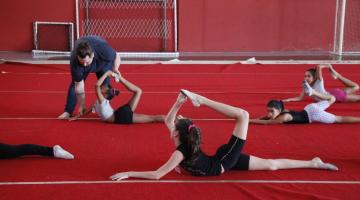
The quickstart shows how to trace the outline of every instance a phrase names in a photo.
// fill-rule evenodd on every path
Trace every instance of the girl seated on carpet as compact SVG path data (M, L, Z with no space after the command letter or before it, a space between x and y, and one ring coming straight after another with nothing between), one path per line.
M264 159L250 155L245 154L241 152L245 143L248 128L249 116L248 112L242 109L211 100L207 98L182 89L175 103L170 110L165 119L165 123L169 130L171 138L174 142L176 149L172 154L168 161L155 171L145 171L141 172L135 171L121 172L113 175L109 179L116 180L122 180L130 177L152 179L159 179L174 169L179 165L185 171L195 176L212 176L219 175L230 170L271 170L301 168L310 168L332 170L339 170L336 166L329 163L324 163L321 159L316 157L310 160L270 159ZM224 115L229 118L235 119L235 126L228 143L219 147L215 155L209 156L201 150L202 136L201 129L189 118L176 117L178 112L188 97L195 106L205 105L215 111Z
M163 122L165 117L164 115L147 115L134 113L135 110L139 102L142 93L141 89L124 78L119 74L117 74L111 71L107 71L97 82L95 86L95 91L97 98L96 102L91 109L88 109L85 113L85 115L91 112L92 109L94 109L101 119L106 122L120 124L144 123L159 122ZM120 107L114 111L110 104L110 100L119 95L119 91L113 88L109 85L102 85L105 79L111 76L115 77L117 82L119 82L125 86L129 91L133 93L131 98L128 103ZM82 115L78 115L76 116L69 120L75 120Z
M45 156L58 158L67 159L74 159L74 156L70 153L62 148L61 146L57 145L56 145L52 147L43 146L32 144L11 145L9 144L0 143L0 159L16 158L24 156L35 155Z
M310 69L305 72L305 81L309 84L312 89L313 87L314 94L310 95L317 101L326 100L323 95L327 95L330 94L334 96L337 102L355 102L360 101L360 95L356 94L359 89L359 85L352 81L346 78L339 73L329 64L325 65L319 65L315 68ZM324 86L324 80L322 74L322 68L328 68L331 74L334 79L338 79L346 88L332 88L327 92ZM306 94L304 90L303 90L298 97L290 98L283 100L284 102L299 101L303 100Z

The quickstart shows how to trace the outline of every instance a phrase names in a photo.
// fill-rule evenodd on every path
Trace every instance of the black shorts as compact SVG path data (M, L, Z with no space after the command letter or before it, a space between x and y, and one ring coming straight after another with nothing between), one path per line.
M248 170L249 168L249 164L250 156L246 154L241 153L241 151L245 143L245 140L243 140L233 135L232 135L228 143L219 147L214 157L216 157L221 164L224 168L225 172L231 169L242 170Z
M117 109L114 113L115 116L114 123L119 124L132 124L133 122L133 112L129 104L125 104Z

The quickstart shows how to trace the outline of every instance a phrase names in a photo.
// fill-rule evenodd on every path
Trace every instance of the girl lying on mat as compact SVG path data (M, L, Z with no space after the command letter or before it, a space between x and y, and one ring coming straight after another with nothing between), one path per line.
M42 146L33 144L12 145L1 143L0 144L0 159L16 158L19 157L31 155L36 155L52 157L66 159L74 159L74 156L70 153L62 148L61 146L57 145L53 147Z
M335 97L331 96L329 100L325 100L310 104L305 107L304 110L300 111L286 110L282 101L274 100L270 100L267 105L267 115L263 116L256 119L250 119L250 123L261 124L279 124L283 123L296 124L304 124L316 122L331 124L334 123L360 123L360 117L344 116L337 116L325 111L331 104L331 102L335 102Z
M184 170L195 176L212 176L219 175L230 170L271 170L297 168L311 168L331 170L339 170L336 166L329 163L325 163L319 158L315 158L307 161L283 159L264 159L245 154L241 152L246 140L248 127L249 117L248 112L242 109L211 100L207 98L186 90L182 90L175 103L170 110L165 119L165 123L175 144L176 148L167 162L158 169L154 171L136 172L137 171L121 172L113 175L109 179L116 180L121 180L131 177L151 179L159 179L174 169L179 165ZM235 119L235 126L228 143L219 147L215 155L209 156L203 152L201 148L202 134L200 128L191 120L187 118L181 118L175 119L178 112L187 99L188 97L196 107L203 105L230 118Z
M326 100L323 95L331 94L335 97L337 102L355 102L360 101L360 95L356 94L359 89L359 85L352 81L346 78L336 71L332 66L333 65L327 64L329 65L319 65L315 68L310 69L305 72L305 80L308 85L313 89L314 93L310 95L317 101ZM328 91L328 93L324 87L324 80L322 74L322 68L328 68L331 74L334 79L338 79L346 88L333 88ZM304 99L306 93L304 89L298 97L290 98L283 100L285 102L296 101L300 101Z
M122 74L117 74L111 71L107 71L97 82L95 86L95 91L97 98L97 100L93 107L95 111L99 116L102 120L111 123L121 124L144 123L159 122L163 122L165 117L164 115L147 115L134 113L135 110L140 100L142 90L138 87L127 80L120 75ZM110 104L110 100L119 94L119 91L113 88L109 85L103 85L104 80L109 76L113 76L116 80L125 86L133 95L127 104L120 107L114 111ZM76 116L69 120L75 120L82 115L78 115ZM91 112L92 108L85 112L86 115Z

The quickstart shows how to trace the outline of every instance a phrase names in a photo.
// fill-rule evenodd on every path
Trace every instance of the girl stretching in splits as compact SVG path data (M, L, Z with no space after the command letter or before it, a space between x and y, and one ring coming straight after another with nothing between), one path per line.
M329 64L325 65L319 65L315 68L310 69L305 72L305 78L306 84L312 88L314 92L309 96L312 96L316 101L327 100L326 96L330 94L334 96L337 102L355 102L360 101L360 95L356 94L359 89L359 85L356 83L346 78L339 73ZM324 86L324 80L322 74L322 68L328 68L333 78L339 80L346 88L333 88L328 91L327 92ZM290 98L282 100L285 102L295 101L299 101L303 100L306 94L304 90L303 90L298 97Z
M264 159L245 154L241 152L246 140L248 127L249 117L248 112L242 109L211 100L205 97L190 92L186 90L182 90L175 103L170 110L165 119L165 123L169 130L171 137L177 149L172 154L168 161L155 171L146 171L142 172L132 171L117 173L110 177L113 180L122 180L130 177L152 179L159 179L174 169L179 165L184 170L196 176L212 176L219 175L230 170L270 170L300 168L311 168L331 170L338 170L337 167L329 163L325 163L319 158L315 158L307 161L284 159ZM215 155L209 156L203 152L200 145L202 141L202 134L200 128L191 120L187 118L183 118L175 119L179 110L185 102L188 97L195 106L203 105L230 118L235 119L235 126L228 143L219 147Z
M49 147L32 144L12 145L1 143L0 144L0 159L18 158L19 157L31 155L36 155L52 157L66 159L74 159L74 156L70 153L58 145L56 145L53 147Z
M159 122L164 122L165 115L147 115L134 113L135 110L140 100L142 90L124 78L122 76L111 71L107 71L97 82L95 86L95 91L97 98L97 100L93 107L102 120L106 122L120 124L144 123ZM116 81L122 83L127 89L133 93L132 97L127 104L120 107L114 111L110 104L110 100L119 94L119 91L113 88L109 85L103 85L104 80L110 76L115 77ZM73 118L70 118L70 120L75 120L82 115L78 115ZM88 109L85 113L86 114L90 113L92 109Z

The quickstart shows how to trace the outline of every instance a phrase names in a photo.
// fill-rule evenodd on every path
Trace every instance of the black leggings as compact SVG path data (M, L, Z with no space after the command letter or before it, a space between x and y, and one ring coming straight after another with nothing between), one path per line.
M245 144L245 140L243 140L233 135L232 135L228 143L219 147L216 152L215 156L219 161L224 168L225 171L232 170L230 169L237 170L248 170L249 168L249 164L250 156L246 154L241 153L242 149Z
M53 149L52 147L48 147L37 145L32 144L12 145L1 143L0 144L0 159L16 158L19 157L27 155L38 155L45 156L54 157Z

